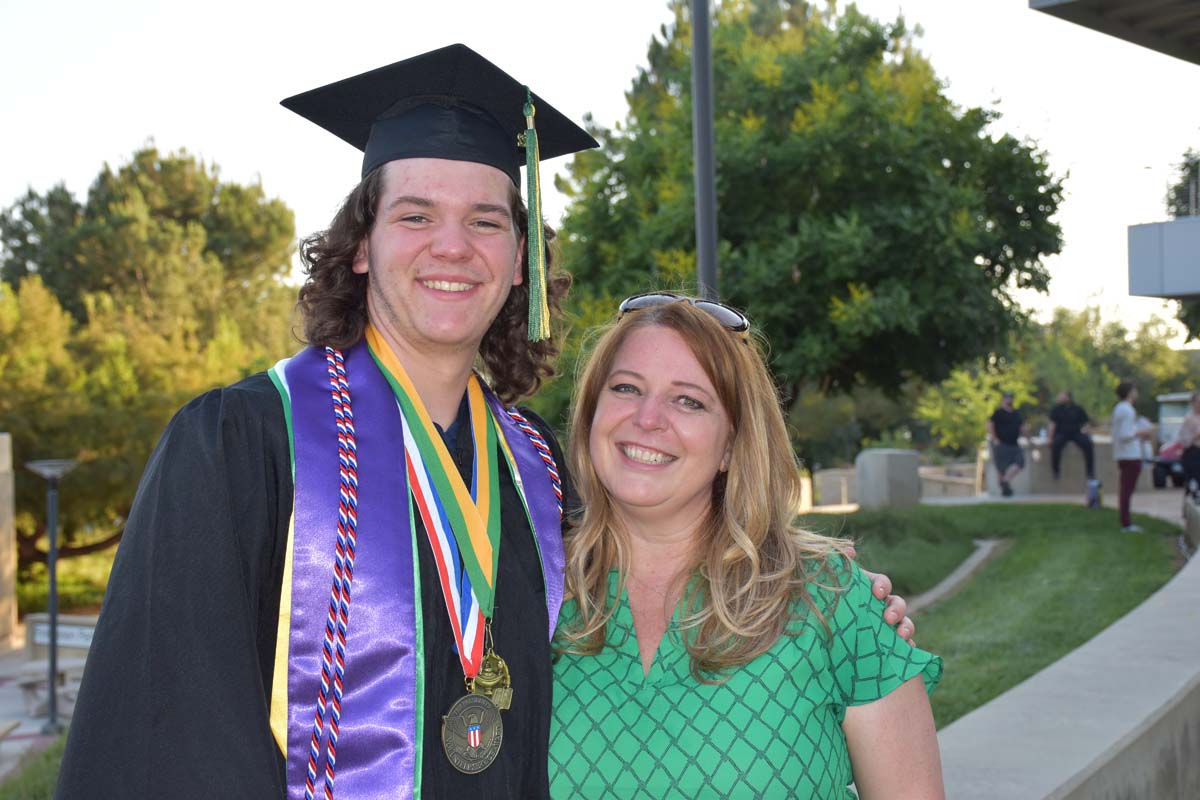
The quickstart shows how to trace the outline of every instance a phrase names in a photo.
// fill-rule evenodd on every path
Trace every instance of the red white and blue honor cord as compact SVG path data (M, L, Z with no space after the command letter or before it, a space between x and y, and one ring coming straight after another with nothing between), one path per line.
M343 694L346 656L346 641L357 535L357 496L358 484L356 442L353 415L343 356L339 350L326 347L326 354L332 401L337 431L339 468L339 502L333 578L322 653L321 677L311 739L305 790L305 800L313 800L316 790L317 768L321 755L325 721L330 718L324 774L324 797L332 800L336 768L336 752Z

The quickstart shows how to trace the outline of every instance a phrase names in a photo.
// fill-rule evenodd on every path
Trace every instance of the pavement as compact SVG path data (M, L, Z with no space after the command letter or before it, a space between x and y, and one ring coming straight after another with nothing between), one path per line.
M30 675L30 668L24 645L24 626L18 626L18 632L12 641L0 649L0 734L14 723L18 726L0 740L0 782L28 757L53 743L59 737L41 732L47 721L46 715L32 717L20 682Z
M1183 525L1183 503L1184 491L1181 487L1136 491L1131 500L1131 513L1148 515L1178 525ZM1083 489L1078 494L1057 494L1017 495L1011 498L995 497L988 495L981 495L974 497L950 497L930 498L923 500L923 504L938 505L970 504L983 502L994 503L1059 503L1083 505ZM1105 487L1102 500L1104 508L1117 509L1117 489Z
M29 674L30 667L25 651L23 626L18 626L18 634L6 645L0 642L0 733L15 721L18 726L0 741L0 783L29 756L52 743L57 737L43 734L42 730L47 721L45 715L32 716L19 681ZM1183 489L1163 489L1134 493L1132 505L1133 512L1156 517L1177 525L1182 523ZM1001 498L989 496L930 498L922 502L932 505L960 505L1000 502L1023 503L1083 503L1082 492L1073 495L1030 495ZM845 514L858 510L855 504L830 507L817 507L812 510L817 513ZM1103 500L1104 507L1116 508L1115 492L1106 491Z
M1132 498L1131 509L1133 514L1145 514L1178 525L1183 525L1183 502L1184 490L1180 488L1167 488L1135 492ZM1083 491L1077 494L1056 494L1018 495L1008 498L984 494L969 496L951 496L922 498L921 503L927 505L971 505L985 503L1035 503L1083 505ZM833 515L853 513L860 509L857 503L822 505L812 507L811 513ZM1116 490L1103 492L1103 506L1115 511L1117 507Z

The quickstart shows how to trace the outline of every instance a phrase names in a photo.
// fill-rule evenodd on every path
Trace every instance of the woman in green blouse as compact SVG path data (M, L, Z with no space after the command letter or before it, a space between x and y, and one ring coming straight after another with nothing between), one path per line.
M566 602L559 628L550 752L551 795L564 798L849 797L852 780L861 798L938 798L943 796L937 740L927 695L941 676L941 659L908 644L885 622L868 580L848 557L848 542L807 532L794 524L800 497L800 478L771 378L746 318L728 306L653 293L626 300L616 323L598 339L578 386L571 429L572 467L585 510L567 536Z

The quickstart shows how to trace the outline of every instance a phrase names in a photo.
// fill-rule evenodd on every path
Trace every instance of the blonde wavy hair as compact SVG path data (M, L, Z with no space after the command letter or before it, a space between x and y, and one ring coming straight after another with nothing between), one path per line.
M757 336L730 332L706 312L686 301L630 312L600 331L577 381L570 428L570 460L583 508L566 534L566 596L578 606L576 616L560 627L557 649L586 656L601 652L616 605L608 595L608 573L618 569L621 590L631 562L629 535L620 525L611 495L599 479L587 451L593 417L618 352L632 331L657 325L676 332L689 347L715 389L732 428L728 471L713 476L711 510L697 538L691 575L684 592L680 623L694 676L708 682L768 651L796 618L796 601L800 599L828 630L822 611L815 606L806 588L812 582L837 590L837 555L848 557L849 542L808 532L795 524L801 497L801 478L773 382L765 365L763 343Z

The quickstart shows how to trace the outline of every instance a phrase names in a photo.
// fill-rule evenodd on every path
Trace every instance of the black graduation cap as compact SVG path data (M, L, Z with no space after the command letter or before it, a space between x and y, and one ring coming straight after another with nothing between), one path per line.
M515 182L527 157L523 135L527 128L526 103L531 102L535 111L537 146L541 160L599 146L589 134L491 62L464 45L454 44L287 98L281 104L364 151L363 176L386 161L424 157L477 162L500 168Z

